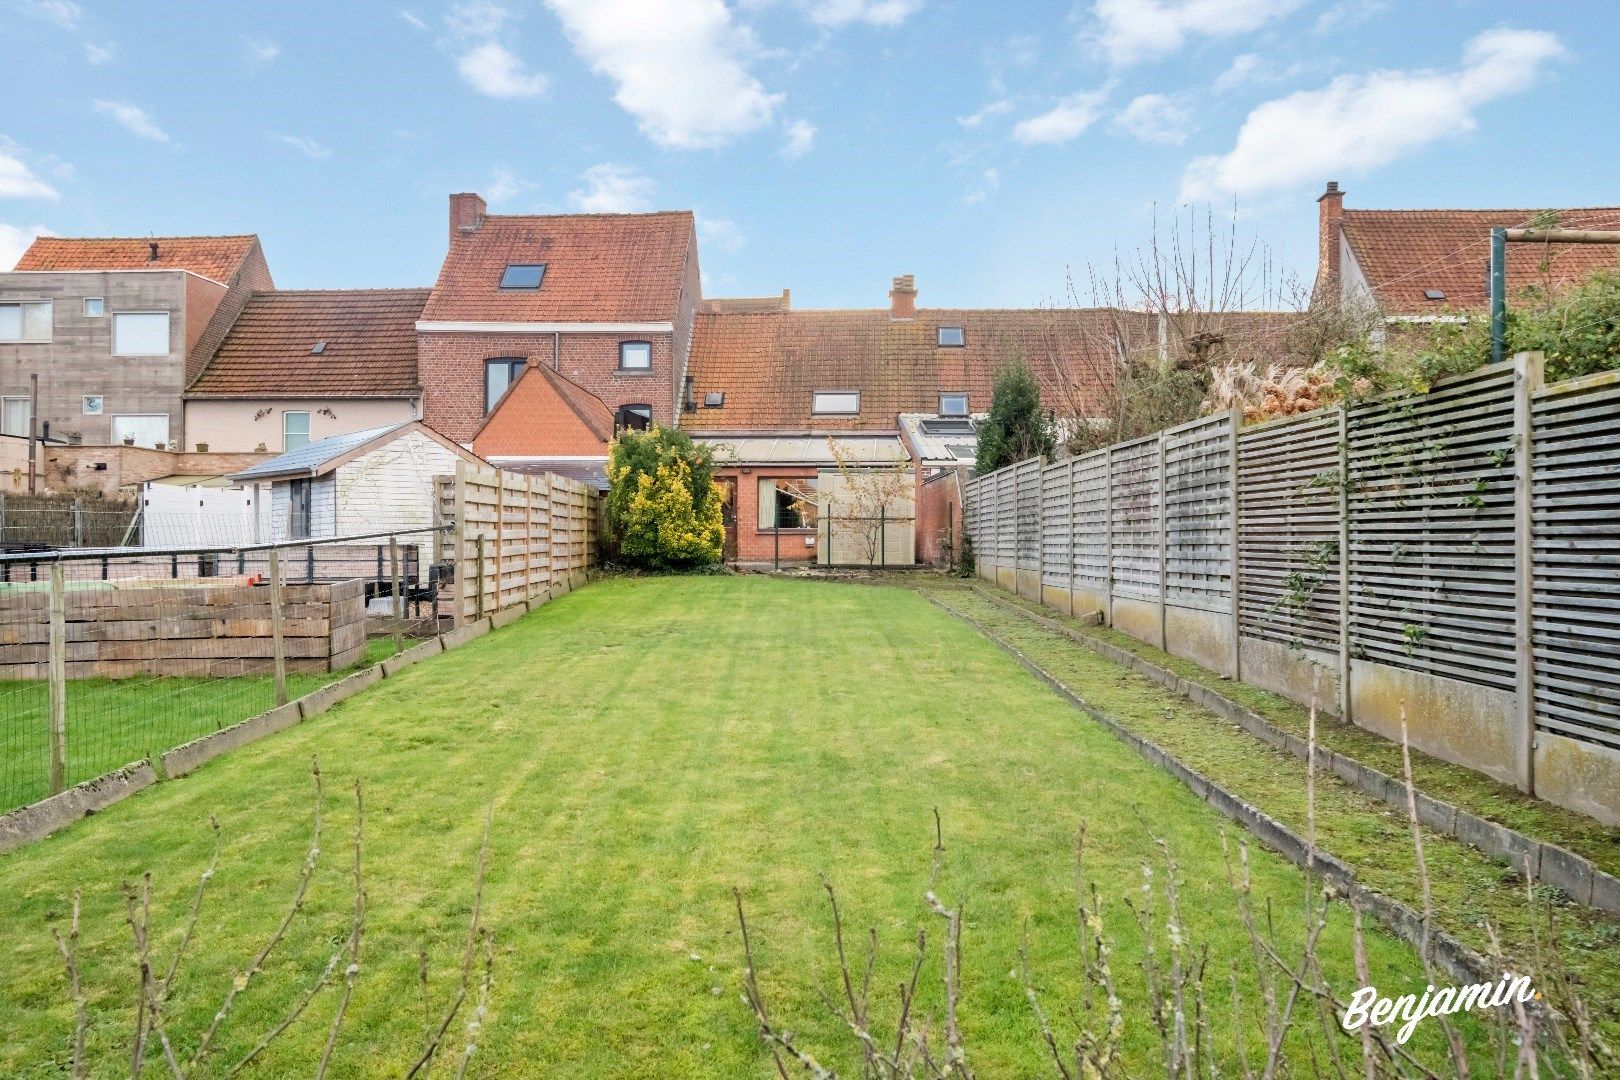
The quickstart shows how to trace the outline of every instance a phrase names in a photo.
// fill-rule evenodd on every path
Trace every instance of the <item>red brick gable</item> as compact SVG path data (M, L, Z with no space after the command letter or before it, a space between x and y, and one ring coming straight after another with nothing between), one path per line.
M899 413L935 413L942 393L967 392L972 413L988 412L995 370L1014 358L1024 358L1044 386L1062 381L1072 398L1095 403L1104 380L1115 370L1115 333L1111 312L1104 310L994 310L920 309L912 320L893 320L886 310L813 310L748 313L707 312L698 314L690 370L697 409L682 416L680 426L694 430L809 429L897 429ZM822 390L861 392L859 417L835 417L812 415L812 393ZM961 347L940 347L936 338L940 326L962 326L966 343ZM706 393L725 393L721 408L703 407Z
M38 237L14 267L17 271L185 270L227 285L258 243L258 237L249 236L112 238ZM151 257L153 244L157 244L157 259Z
M605 455L614 431L614 413L605 403L582 387L545 366L530 366L503 397L472 440L474 452L484 457L525 457Z
M251 297L199 379L189 388L189 395L400 396L418 392L416 323L431 290L407 289L290 291L257 293ZM325 343L321 354L312 352L317 343Z
M456 231L423 317L427 321L534 322L675 322L682 298L683 276L695 242L694 216L689 211L638 214L593 214L542 216L487 216L471 231ZM544 263L548 269L538 290L502 290L499 286L505 266L515 263Z
M1488 304L1489 237L1492 227L1525 228L1540 211L1523 209L1473 210L1346 210L1342 210L1342 232L1377 301L1387 314L1407 314L1451 310L1483 310ZM1517 243L1508 245L1508 286L1510 295L1526 286L1543 285L1557 289L1584 279L1597 269L1620 267L1620 251L1602 245L1545 245ZM1620 207L1555 210L1560 228L1620 229ZM1426 290L1444 291L1445 300L1428 300Z

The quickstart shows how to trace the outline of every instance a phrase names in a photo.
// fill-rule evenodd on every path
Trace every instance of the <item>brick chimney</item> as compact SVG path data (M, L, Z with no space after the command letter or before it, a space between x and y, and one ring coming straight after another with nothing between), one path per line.
M1340 237L1344 194L1337 181L1329 181L1323 194L1318 198L1319 212L1319 240L1318 269L1315 289L1319 295L1325 290L1332 299L1336 300L1340 294L1341 264L1341 242Z
M908 274L894 277L892 287L888 295L891 302L891 320L911 320L916 318L916 301L917 291L915 287L913 275Z
M458 234L469 234L476 231L485 218L487 207L485 200L476 193L458 193L449 195L449 233L452 244Z

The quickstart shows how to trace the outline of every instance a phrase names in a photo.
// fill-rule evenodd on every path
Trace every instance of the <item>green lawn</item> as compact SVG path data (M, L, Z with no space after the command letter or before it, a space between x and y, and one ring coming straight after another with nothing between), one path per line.
M269 676L228 678L143 677L71 680L67 685L67 783L71 785L90 780L142 758L158 754L268 710L275 704L273 679ZM49 795L49 701L47 684L41 681L0 681L0 813ZM392 637L369 639L362 660L352 668L328 674L290 674L287 680L289 697L298 697L393 654Z
M821 998L838 993L822 874L837 887L852 938L876 927L884 951L874 982L888 1004L920 924L937 934L939 919L922 913L937 805L948 850L941 895L965 900L963 1029L981 1077L1049 1074L1015 968L1023 933L1048 1006L1061 1019L1076 996L1072 838L1082 818L1090 825L1088 868L1101 889L1135 1075L1159 1072L1140 971L1141 943L1122 899L1141 896L1142 861L1157 859L1152 834L1167 838L1181 865L1184 912L1194 943L1209 945L1214 1038L1231 1058L1230 970L1254 1008L1249 942L1236 921L1221 859L1222 820L1180 785L1065 704L982 637L907 590L751 577L609 580L568 595L509 627L408 670L308 723L225 757L0 860L6 884L0 928L0 1075L57 1076L68 1054L73 1013L49 928L61 926L75 886L84 889L83 959L92 1055L106 1076L127 1072L133 965L119 884L152 869L157 954L167 956L210 849L207 816L217 813L226 842L187 965L166 1014L182 1055L212 1014L233 975L277 924L308 842L309 758L318 754L326 781L327 839L305 913L222 1033L219 1065L235 1060L288 1006L346 933L354 779L365 783L368 916L363 967L332 1074L399 1076L423 1042L417 951L428 950L436 1004L447 1001L469 907L484 808L496 815L484 908L496 941L492 1014L474 1067L485 1075L728 1077L773 1074L740 994L740 951L730 889L744 890L764 990L777 1017L834 1064L851 1066L850 1041ZM1285 954L1299 937L1302 876L1263 851L1253 856L1257 902L1268 903ZM308 1075L336 1003L326 993L262 1062L261 1076ZM1375 932L1368 940L1373 982L1388 994L1422 987L1421 967L1406 946ZM1324 937L1324 966L1346 997L1355 987L1346 919L1336 917ZM924 974L923 1011L939 1008L937 953ZM1411 1044L1432 1053L1438 1032L1428 1024Z

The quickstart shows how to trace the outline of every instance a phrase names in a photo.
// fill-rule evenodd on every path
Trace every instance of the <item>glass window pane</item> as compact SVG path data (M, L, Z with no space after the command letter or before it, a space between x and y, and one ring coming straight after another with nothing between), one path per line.
M284 413L284 452L299 449L310 444L310 413L306 411L289 411Z
M30 401L28 397L8 397L3 400L3 409L0 409L0 434L22 437L29 435Z
M95 297L90 297L84 299L84 313L86 317L102 317L104 314L104 302L103 298Z
M758 528L762 530L776 528L776 481L769 479L759 479L758 484Z
M968 397L964 394L941 394L939 411L941 416L966 416L968 412Z
M36 302L22 304L22 339L26 341L50 341L52 337L52 302Z
M627 342L620 345L620 367L626 369L649 369L651 364L651 344L643 342Z
M113 351L115 355L130 356L166 356L170 350L170 335L169 314L165 312L153 313L116 313L113 317Z
M0 304L0 341L17 341L22 339L22 310L19 304Z
M504 270L500 285L504 289L538 289L541 285L546 269L546 264L509 264Z
M114 443L121 443L127 438L132 439L135 446L154 448L166 446L169 440L169 417L165 414L153 415L114 416L112 428Z
M943 326L938 329L938 345L947 347L962 346L965 341L964 328L957 326Z
M824 391L813 394L812 412L819 414L853 414L859 412L859 392L840 392Z

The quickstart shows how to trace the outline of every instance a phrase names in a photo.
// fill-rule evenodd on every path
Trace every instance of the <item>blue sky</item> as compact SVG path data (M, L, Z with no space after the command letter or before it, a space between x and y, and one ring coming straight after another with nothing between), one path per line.
M1620 148L1611 44L1620 36L1620 6L1598 0L1516 3L1421 0L1087 0L1081 3L973 3L944 0L404 0L392 3L0 0L0 58L9 106L0 112L0 266L8 266L36 229L72 236L258 232L281 288L431 284L444 250L447 193L477 189L498 213L694 208L700 218L706 293L749 296L792 288L796 307L882 306L890 276L914 272L924 306L1031 306L1062 299L1066 281L1148 242L1154 217L1239 205L1239 231L1260 238L1279 267L1308 277L1315 265L1315 198L1328 178L1343 182L1349 206L1580 206L1620 204Z

